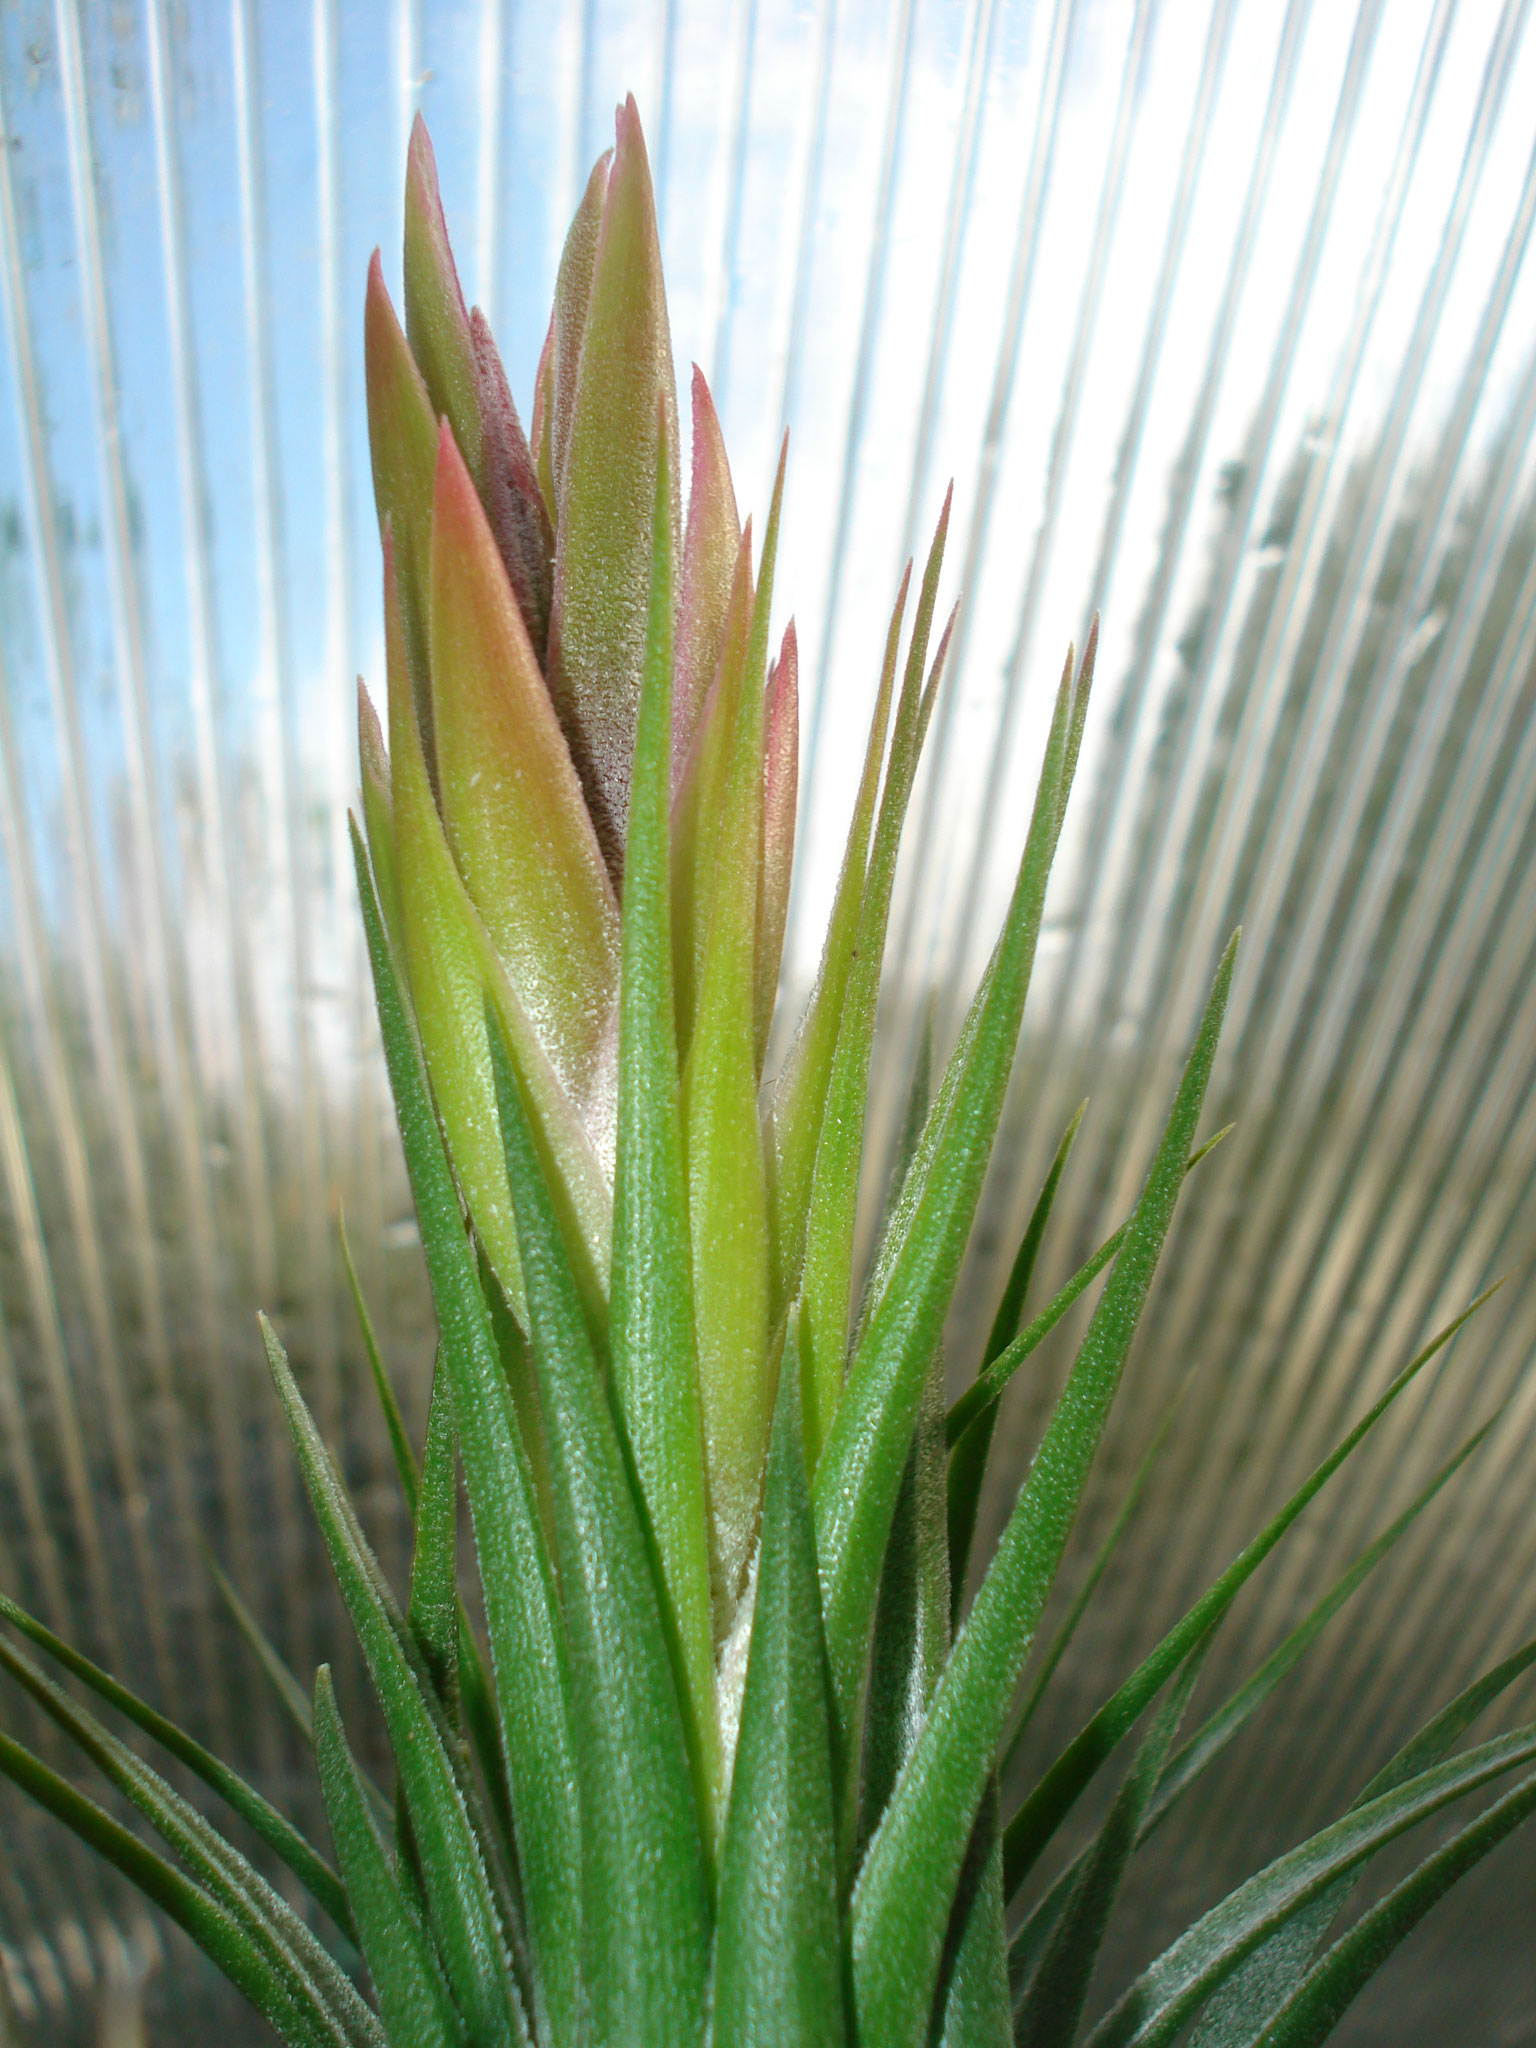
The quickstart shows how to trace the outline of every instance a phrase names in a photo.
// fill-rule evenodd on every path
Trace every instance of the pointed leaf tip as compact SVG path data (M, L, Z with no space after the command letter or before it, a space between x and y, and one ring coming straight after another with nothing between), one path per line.
M620 872L645 638L645 608L632 601L649 573L659 394L664 401L669 476L676 479L676 407L670 338L650 170L637 115L628 103L616 125L617 140L588 271L585 253L591 235L594 188L590 184L563 259L559 294L566 302L557 352L557 432L568 417L567 446L555 450L559 501L549 659L551 684L611 870ZM578 349L572 362L569 327L585 271L589 279ZM677 496L673 482L671 516L677 532ZM568 374L573 396L566 416L565 386Z

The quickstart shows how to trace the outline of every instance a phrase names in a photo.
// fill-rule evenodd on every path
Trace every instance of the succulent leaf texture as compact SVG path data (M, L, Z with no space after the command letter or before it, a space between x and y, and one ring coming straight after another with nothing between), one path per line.
M135 1807L152 1845L3 1733L0 1769L141 1888L201 1946L286 2042L335 2048L1044 2048L1199 2039L1248 2046L1319 2041L1432 1902L1536 1807L1536 1724L1462 1747L1465 1732L1536 1660L1534 1645L1461 1694L1323 1832L1259 1871L1120 1989L1095 1981L1105 1932L1141 1847L1490 1433L1489 1417L1261 1667L1178 1741L1213 1641L1237 1594L1466 1318L1441 1331L1065 1748L1026 1777L1038 1701L1129 1522L1156 1444L1065 1622L1035 1647L1185 1182L1222 1135L1199 1142L1239 941L1229 941L1131 1213L1048 1303L1030 1297L1082 1109L1062 1139L975 1362L944 1343L1010 1086L1051 873L1089 712L1098 636L1065 658L1009 909L957 1040L938 1069L927 1033L867 1273L858 1255L871 1065L903 823L953 642L941 607L948 497L914 597L910 563L869 675L874 707L819 969L798 1021L774 1029L795 854L800 678L795 621L776 618L783 454L758 540L739 503L709 387L695 369L684 465L657 223L641 120L629 99L570 225L525 428L485 318L460 290L428 132L418 119L407 159L402 320L374 255L362 326L386 628L383 715L359 685L361 820L352 841L382 1038L440 1331L425 1446L412 1446L342 1242L416 1542L406 1599L391 1591L274 1329L262 1338L308 1494L380 1703L397 1767L392 1805L357 1764L326 1665L307 1696L246 1615L241 1624L313 1751L332 1845L314 1845L256 1789L0 1593L0 1665ZM1063 1386L984 1571L972 1559L1000 1398L1049 1331L1098 1285ZM253 1862L15 1643L16 1633L174 1757L255 1831ZM1342 1934L1337 1915L1366 1863L1422 1821L1486 1786L1494 1799ZM1100 1824L1044 1888L1034 1876L1074 1807L1127 1750ZM475 1543L457 1544L460 1475ZM268 1882L273 1857L304 1911Z

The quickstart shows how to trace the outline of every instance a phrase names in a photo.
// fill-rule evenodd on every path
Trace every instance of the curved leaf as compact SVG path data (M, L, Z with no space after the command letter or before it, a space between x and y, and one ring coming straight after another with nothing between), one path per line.
M346 2036L311 2023L296 2000L293 1981L251 1942L232 1916L205 1891L5 1733L0 1730L0 1771L119 1871L181 1928L275 2028L281 2039L305 2048L336 2048Z
M1202 1917L1141 1974L1088 2036L1085 2048L1168 2048L1209 1996L1246 1957L1335 1882L1413 1826L1457 1800L1536 1758L1536 1725L1530 1725L1421 1773L1403 1786L1355 1810L1266 1867Z
M1236 936L1223 956L1172 1112L1122 1249L998 1548L934 1699L931 1713L860 1874L854 1902L854 1963L860 2025L872 2039L921 2048L920 2020L937 1972L948 1904L999 1743L1010 1697L1057 1570L1172 1216L1216 1048L1235 959Z
M1005 1883L1010 1899L1086 1785L1198 1639L1203 1636L1305 1508L1422 1369L1491 1295L1491 1287L1440 1333L1401 1372L1377 1402L1219 1578L1096 1714L1044 1775L1005 1829Z
M491 1886L446 1746L446 1732L428 1711L429 1676L413 1654L414 1640L386 1591L376 1563L358 1536L349 1503L271 1326L262 1318L262 1332L275 1385L286 1412L311 1503L382 1708L419 1852L419 1869L446 1974L472 2033L497 2041L527 2041Z
M462 2048L465 2035L429 1941L405 1901L371 1817L362 1783L345 1737L327 1664L317 1671L314 1707L317 1758L328 1818L358 1923L360 1945L376 1990L388 2040L418 2048Z
M158 1743L213 1790L275 1852L350 1939L354 1933L346 1896L339 1878L300 1831L231 1768L46 1627L1 1591L0 1616Z

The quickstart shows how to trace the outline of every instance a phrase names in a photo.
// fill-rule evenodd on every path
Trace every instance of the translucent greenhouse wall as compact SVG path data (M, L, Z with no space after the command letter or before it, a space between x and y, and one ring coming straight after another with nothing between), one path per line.
M380 677L379 572L362 402L362 279L376 241L395 280L408 124L426 112L468 292L487 306L520 397L528 395L564 224L623 89L640 98L656 174L680 381L697 358L716 391L743 505L764 507L781 424L792 433L779 588L800 625L805 760L788 986L811 975L896 578L956 479L948 585L965 604L903 872L875 1118L882 1160L928 1002L947 1045L1002 912L1062 652L1103 612L1097 700L1040 953L1010 1125L953 1357L966 1360L1060 1128L1091 1097L1043 1278L1062 1276L1132 1201L1220 943L1238 920L1247 934L1210 1118L1239 1128L1193 1185L1118 1417L1082 1549L1179 1390L1182 1412L1067 1691L1087 1706L1424 1338L1500 1271L1515 1276L1230 1624L1212 1665L1251 1663L1475 1421L1509 1404L1477 1462L1388 1566L1358 1626L1276 1710L1263 1770L1240 1753L1199 1840L1171 1828L1132 1945L1347 1799L1414 1719L1536 1624L1536 1284L1536 25L1518 0L392 0L3 0L0 35L0 1578L303 1806L310 1770L211 1589L204 1541L300 1671L342 1642L254 1339L254 1307L276 1313L390 1562L402 1539L335 1246L338 1205L419 1415L430 1325L366 987L346 838L354 674ZM55 2029L157 1946L138 1910L9 1796L0 1805L0 1963L21 2020ZM1402 1962L1398 1997L1470 1996L1481 2042L1536 2009L1528 1933L1497 1874ZM1021 1468L1065 1353L1052 1352L1011 1415L1012 1467ZM207 1990L181 1947L160 1972L184 2010Z

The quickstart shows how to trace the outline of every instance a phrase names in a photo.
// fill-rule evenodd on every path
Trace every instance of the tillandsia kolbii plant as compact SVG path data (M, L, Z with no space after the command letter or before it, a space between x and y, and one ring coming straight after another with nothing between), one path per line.
M1030 1314L1030 1280L1078 1122L1061 1138L969 1388L946 1410L940 1345L1002 1113L1050 871L1088 709L1095 647L1063 669L1017 881L1000 936L933 1097L919 1074L870 1272L855 1274L855 1221L881 964L903 819L949 644L934 629L947 503L907 622L908 578L896 598L819 975L781 1069L765 1080L794 845L798 718L794 626L769 658L782 457L759 550L742 521L708 388L695 372L686 516L667 316L645 144L632 100L572 222L526 429L482 315L463 304L423 127L408 160L402 326L375 258L365 302L369 416L384 559L387 716L359 693L364 830L353 841L382 1034L440 1327L425 1443L418 1459L361 1311L416 1539L406 1601L390 1591L272 1329L262 1333L314 1508L376 1689L397 1767L391 1797L358 1769L323 1666L309 1699L258 1644L314 1746L336 1865L241 1778L2 1595L4 1619L221 1795L312 1900L322 1933L161 1776L6 1636L0 1661L140 1812L167 1856L1 1733L0 1767L138 1883L207 1950L287 2042L425 2048L835 2048L1056 2048L1198 2041L1205 2048L1315 2043L1430 1904L1536 1806L1536 1724L1463 1748L1465 1730L1536 1658L1527 1647L1450 1703L1323 1832L1276 1860L1198 1920L1084 2029L1098 1949L1131 1858L1487 1434L1486 1421L1248 1681L1179 1741L1208 1646L1241 1587L1464 1318L1433 1340L1006 1814L1003 1794L1036 1704L1134 1503L1015 1701L1185 1176L1215 1141L1194 1149L1236 951L1228 945L1142 1193L1130 1215L1057 1295ZM963 1598L999 1396L1055 1323L1108 1270L1069 1375L974 1599ZM1406 1830L1484 1785L1495 1798L1353 1924L1337 1925L1362 1867ZM1049 1885L1024 1889L1082 1794L1134 1736L1107 1818ZM484 1639L461 1600L455 1535L461 1470L474 1532Z

